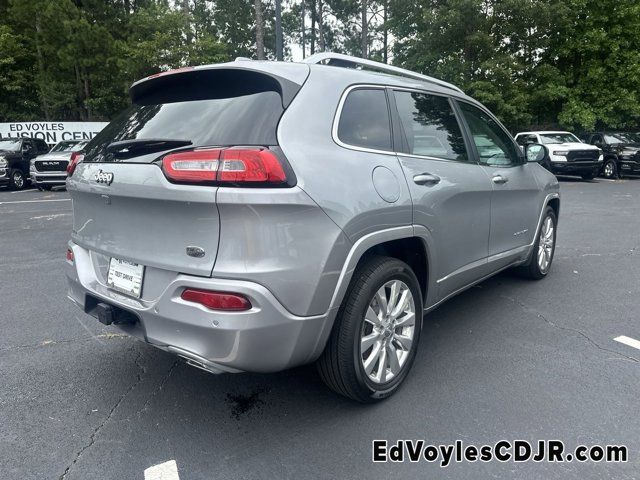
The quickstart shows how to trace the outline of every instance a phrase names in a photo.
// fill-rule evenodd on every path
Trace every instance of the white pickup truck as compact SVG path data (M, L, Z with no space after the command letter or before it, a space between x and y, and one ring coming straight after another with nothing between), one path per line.
M599 174L603 163L603 157L602 150L593 145L582 143L573 133L562 131L532 131L519 133L514 137L521 148L530 143L544 144L548 151L547 157L540 164L556 175L576 175L588 180L592 179Z

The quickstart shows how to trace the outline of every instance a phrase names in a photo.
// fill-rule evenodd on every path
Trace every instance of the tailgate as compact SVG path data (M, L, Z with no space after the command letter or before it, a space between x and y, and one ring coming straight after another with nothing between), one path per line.
M206 186L178 185L168 182L160 168L154 164L120 163L80 163L72 177L68 181L68 190L73 201L73 241L86 248L109 256L163 269L195 275L210 276L216 257L219 235L219 215L215 202L217 187ZM103 174L114 174L111 184L96 182L96 176L101 170ZM187 247L199 247L206 253L200 258L187 255Z

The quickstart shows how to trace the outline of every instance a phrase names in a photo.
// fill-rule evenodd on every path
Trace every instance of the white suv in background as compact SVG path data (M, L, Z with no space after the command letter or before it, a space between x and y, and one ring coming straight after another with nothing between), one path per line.
M577 175L587 180L593 179L601 170L603 159L602 151L596 146L583 143L572 133L560 131L534 131L530 132L520 132L514 137L521 147L532 143L544 145L548 152L546 158L540 164L556 175Z

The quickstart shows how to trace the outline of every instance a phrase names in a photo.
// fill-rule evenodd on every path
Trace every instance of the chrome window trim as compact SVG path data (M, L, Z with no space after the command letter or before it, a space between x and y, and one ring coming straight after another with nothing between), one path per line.
M348 87L343 93L341 97L337 108L332 127L332 138L335 143L340 146L347 149L371 153L376 153L388 155L397 155L393 150L385 150L373 149L349 144L344 142L339 139L338 132L339 122L342 115L343 108L349 93L357 89L377 89L385 92L385 99L388 107L388 101L386 98L386 92L387 86L378 84L356 84ZM390 137L393 145L393 133L391 129L391 116L389 112L390 132Z
M411 154L397 151L372 149L349 144L341 141L338 136L338 127L345 101L349 93L354 90L360 88L368 88L386 90L388 89L406 91L438 96L450 99L451 97L443 93L429 91L416 88L404 87L398 87L389 85L373 84L356 84L348 87L343 93L340 99L332 125L332 140L339 146L350 150L387 155L407 157L447 162L459 163L471 165L481 165L479 163L468 161L463 161L438 157L434 157L416 154Z

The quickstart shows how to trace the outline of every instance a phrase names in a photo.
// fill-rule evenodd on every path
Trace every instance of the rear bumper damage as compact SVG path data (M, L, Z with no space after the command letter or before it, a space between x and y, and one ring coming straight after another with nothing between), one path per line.
M331 310L324 315L301 317L289 313L264 286L252 282L152 271L145 275L142 298L134 299L107 288L100 265L102 256L71 242L69 248L73 250L74 263L67 262L66 267L69 284L68 297L87 313L97 318L100 313L98 305L114 307L116 312L114 327L152 345L180 356L192 365L214 373L246 371L255 372L274 372L310 362L319 356L326 341L335 311ZM239 293L251 300L251 310L237 312L208 310L204 306L183 300L180 295L186 287Z

